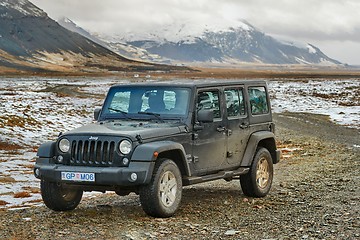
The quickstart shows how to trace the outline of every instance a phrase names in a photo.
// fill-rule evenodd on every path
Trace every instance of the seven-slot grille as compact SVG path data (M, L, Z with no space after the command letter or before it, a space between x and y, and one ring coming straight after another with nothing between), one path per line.
M71 150L70 165L100 165L104 166L108 165L108 166L113 164L115 155L116 154L115 149L116 145L115 141L104 141L82 140L73 140L71 143Z

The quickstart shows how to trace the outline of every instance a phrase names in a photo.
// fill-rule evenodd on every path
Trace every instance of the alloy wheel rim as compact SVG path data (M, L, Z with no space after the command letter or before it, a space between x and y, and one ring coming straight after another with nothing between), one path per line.
M160 197L161 201L164 206L169 207L174 203L176 199L177 187L177 183L175 175L170 171L166 171L162 176L160 180Z
M267 159L263 157L263 158L260 159L257 165L256 178L257 186L258 184L259 188L263 189L267 187L269 180L270 177L269 166Z

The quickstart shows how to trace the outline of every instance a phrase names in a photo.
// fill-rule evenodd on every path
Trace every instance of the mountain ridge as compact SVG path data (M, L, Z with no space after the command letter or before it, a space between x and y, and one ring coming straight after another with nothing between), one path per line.
M161 36L157 38L153 36L147 39L132 41L127 41L127 43L145 49L149 52L177 61L198 62L207 62L238 63L245 62L267 64L324 64L326 65L341 64L340 62L325 55L319 48L309 44L302 48L278 40L262 32L247 22L241 22L243 25L236 27L228 27L217 31L206 29L196 36L189 35L184 38L180 38L174 41L173 39L169 40Z
M152 69L163 69L167 67L146 63L131 60L117 54L93 41L88 39L77 33L72 32L64 28L52 19L42 10L27 0L3 0L0 4L0 66L7 71L11 71L54 72L81 72L88 73L112 71L132 71L136 70L140 71Z
M177 64L195 64L199 63L234 64L250 63L257 64L292 64L309 65L313 64L318 65L340 65L340 62L327 56L317 47L311 44L303 44L299 46L293 43L279 40L262 32L245 20L216 22L215 20L206 24L194 24L195 21L187 20L175 22L171 24L167 24L152 31L132 32L128 32L112 36L98 36L95 38L100 39L109 49L120 54L133 59L140 59L152 62L159 62ZM86 33L77 32L92 39L94 35L84 30ZM68 29L78 30L83 28L71 26ZM76 26L76 23L71 22Z

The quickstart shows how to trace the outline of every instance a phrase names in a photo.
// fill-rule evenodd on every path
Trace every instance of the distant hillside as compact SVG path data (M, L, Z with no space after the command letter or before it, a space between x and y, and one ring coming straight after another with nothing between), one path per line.
M149 53L147 50L128 44L111 40L104 39L100 36L96 36L90 33L81 27L71 20L65 17L64 17L56 21L60 24L60 25L69 30L77 33L83 36L120 55L130 59L142 61L169 64L170 60L164 58L156 54Z
M56 22L48 17L46 13L27 0L1 0L0 5L0 65L4 69L13 69L23 71L61 71L70 72L77 71L90 72L114 70L114 71L131 70L157 69L162 67L129 60L114 53L108 49L78 34L65 29Z

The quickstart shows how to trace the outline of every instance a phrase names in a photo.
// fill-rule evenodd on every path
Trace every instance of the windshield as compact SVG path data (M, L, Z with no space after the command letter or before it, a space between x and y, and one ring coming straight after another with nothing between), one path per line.
M181 118L187 115L190 93L190 89L186 88L167 87L151 86L153 87L136 86L122 87L111 88L105 101L100 119L172 119Z

